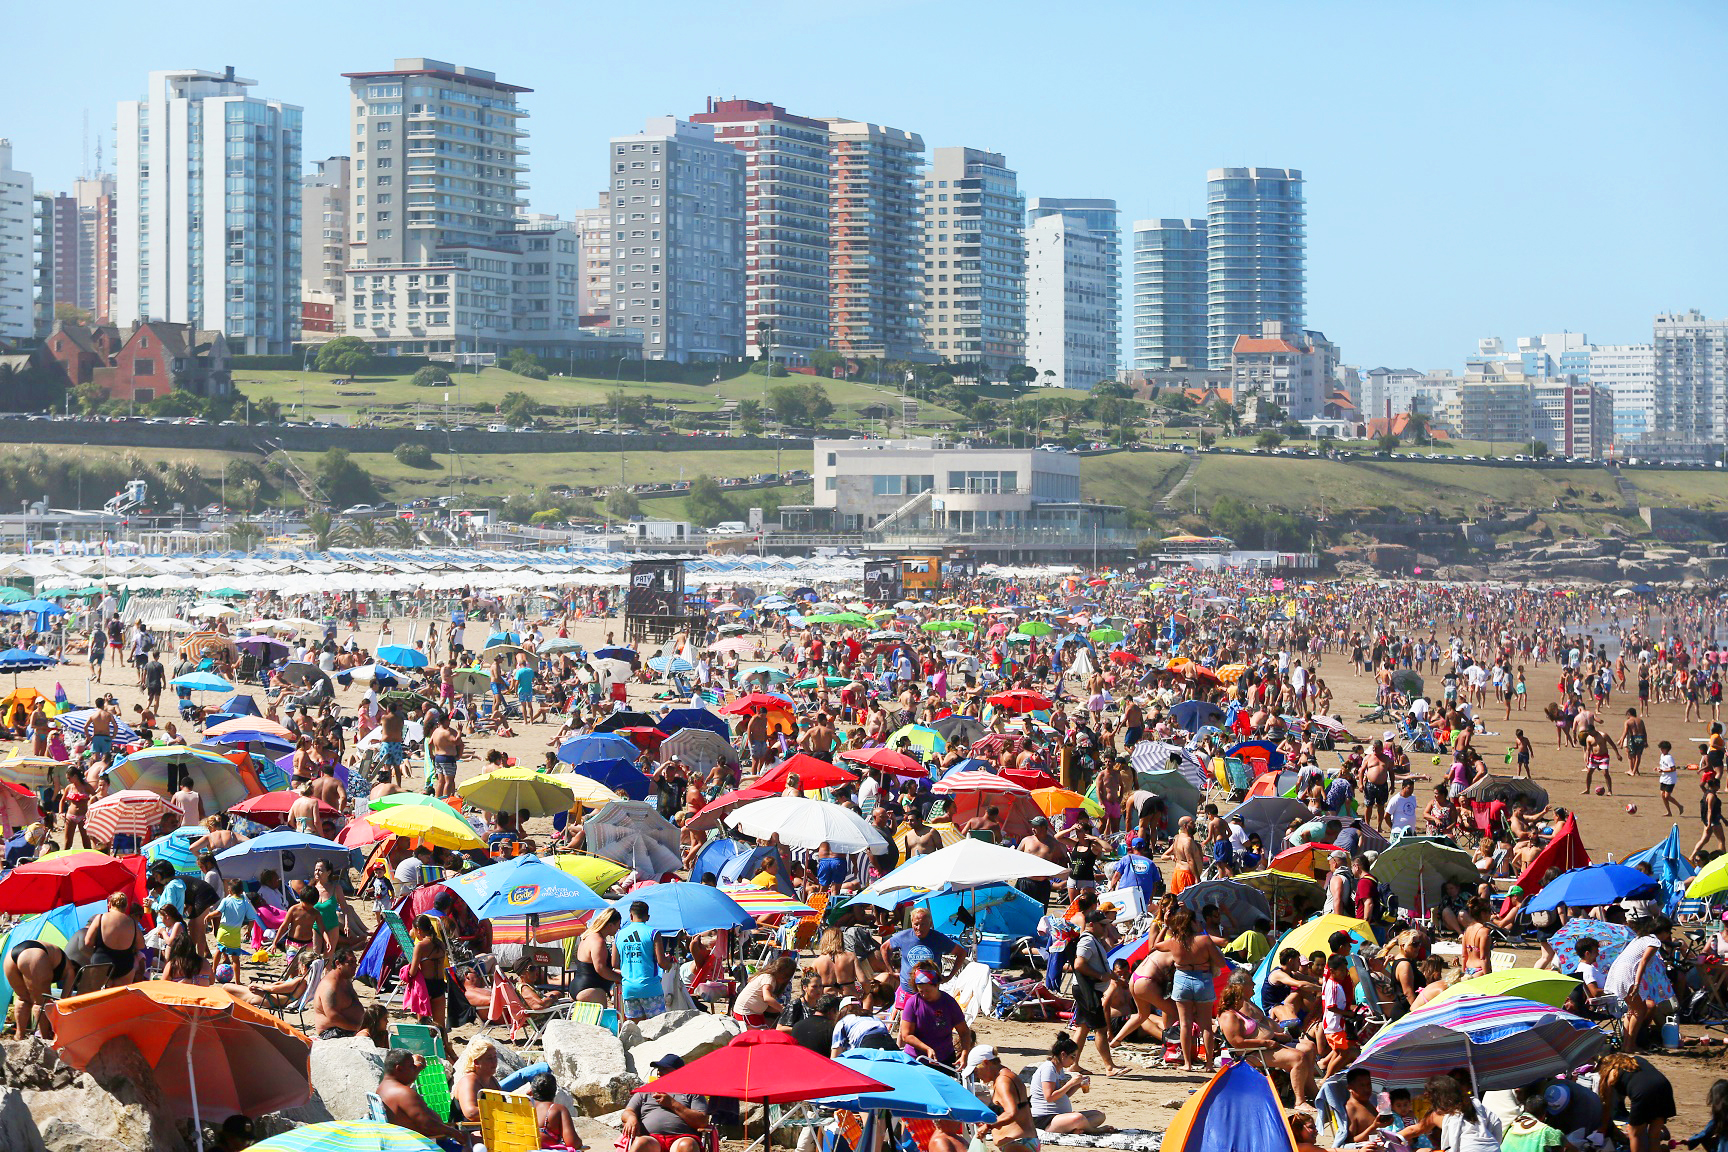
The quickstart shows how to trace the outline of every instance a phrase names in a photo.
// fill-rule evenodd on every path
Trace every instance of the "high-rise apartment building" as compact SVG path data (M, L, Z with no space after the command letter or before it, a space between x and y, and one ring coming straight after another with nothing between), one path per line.
M58 297L67 290L61 278L64 272L59 247L62 231L58 221L60 201L69 199L50 192L37 192L33 198L32 247L33 251L33 336L46 338L52 331Z
M1004 155L967 147L936 148L924 179L924 328L927 345L946 361L975 364L998 375L1025 362L1025 292L1024 201L1019 192L1016 173L1006 166Z
M1133 321L1132 358L1135 369L1156 371L1177 368L1203 368L1208 365L1207 226L1204 220L1166 218L1137 221L1134 226L1132 259Z
M346 289L349 258L347 221L351 194L351 162L348 156L335 156L313 163L314 170L302 176L301 191L302 238L301 327L304 339L318 340L344 332L347 322Z
M1121 360L1122 340L1122 241L1119 210L1116 201L1111 199L1035 197L1028 202L1027 219L1029 223L1054 215L1060 215L1084 224L1094 235L1106 239L1106 277L1108 282L1109 312L1106 320L1114 337L1114 351L1110 358L1110 371L1106 375L1112 379Z
M1652 434L1655 418L1655 353L1653 344L1627 344L1623 345L1596 345L1589 348L1588 375L1589 382L1609 391L1613 401L1613 441L1618 445L1636 444Z
M1026 362L1037 374L1037 384L1089 390L1096 382L1115 379L1118 339L1116 283L1113 274L1114 231L1095 231L1079 216L1059 213L1032 219L1025 230L1026 270Z
M76 180L72 194L52 194L52 234L43 250L52 252L52 305L72 305L98 324L109 322L116 271L114 177L102 174ZM48 309L48 321L52 323L52 309Z
M1666 446L1662 458L1674 458L1677 453L1702 457L1712 455L1706 448L1728 443L1728 320L1709 320L1695 309L1684 313L1660 314L1654 320L1654 403L1653 438Z
M745 199L744 262L744 336L747 344L784 363L806 364L814 351L827 346L830 335L829 247L831 215L828 125L822 120L793 115L777 105L749 100L708 100L707 111L691 116L691 122L712 125L717 139L733 144L743 154Z
M1271 168L1222 168L1209 170L1207 184L1208 357L1213 368L1227 365L1238 336L1259 334L1261 323L1277 320L1290 332L1304 329L1305 281L1305 218L1303 178L1299 170Z
M37 209L32 176L13 167L12 146L9 140L0 139L0 340L23 340L35 335L34 295L35 287L35 240Z
M143 99L119 103L117 119L117 279L113 320L122 324L150 318L223 332L235 353L278 354L289 352L299 326L301 108L248 93L256 82L236 77L231 67L222 73L191 69L151 72Z
M829 262L831 347L846 354L918 361L929 357L922 317L924 278L923 227L920 187L924 148L921 136L903 130L839 118L828 118L831 221Z
M744 323L744 157L733 144L716 139L714 127L669 117L650 118L640 134L612 138L608 145L613 246L613 322L642 330L644 357L681 362L736 360L746 355Z

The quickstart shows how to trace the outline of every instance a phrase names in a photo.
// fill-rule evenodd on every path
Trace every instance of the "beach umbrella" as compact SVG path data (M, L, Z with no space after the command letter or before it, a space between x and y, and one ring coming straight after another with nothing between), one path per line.
M142 858L124 860L91 850L59 852L51 857L21 864L0 877L0 913L11 914L45 913L65 904L79 904L106 899L112 892L133 889L138 885L142 870Z
M626 763L634 761L640 753L636 745L626 737L611 733L591 733L577 736L563 742L557 750L557 759L567 764L578 765L592 761L623 759Z
M593 659L600 660L616 660L628 663L633 662L638 659L638 653L633 649L621 646L608 646L597 649L590 654Z
M1223 725L1225 712L1215 704L1198 700L1186 700L1174 705L1170 711L1171 722L1185 731L1193 732L1207 725Z
M1104 808L1095 800L1089 799L1069 789L1056 787L1032 790L1031 799L1045 815L1053 820L1066 810L1072 808L1081 809L1096 818L1103 818Z
M25 785L9 781L0 781L0 827L8 831L23 828L42 819L39 797L33 790Z
M1540 809L1549 803L1549 793L1530 778L1489 775L1472 783L1454 794L1454 799L1464 799L1484 803L1499 801L1510 804L1522 801L1530 803Z
M231 732L262 732L292 742L296 739L295 734L278 722L259 716L241 716L223 722L206 729L204 734L207 739L225 736Z
M1225 814L1227 818L1241 817L1246 832L1260 835L1262 843L1268 852L1274 854L1282 849L1285 833L1298 819L1307 820L1310 813L1305 805L1291 798L1272 796L1253 796Z
M250 1145L251 1152L441 1152L441 1146L434 1140L397 1125L367 1120L348 1120L305 1125Z
M613 800L627 798L599 781L575 772L546 773L544 778L558 783L569 789L571 794L571 810L579 806L597 808Z
M84 709L52 716L49 722L84 739L88 734L88 726L90 718L95 715L96 709ZM137 742L140 738L138 733L116 717L111 717L113 724L113 740L116 745Z
M889 1086L838 1061L832 1060L798 1044L789 1034L772 1028L742 1032L723 1048L700 1057L636 1090L640 1092L705 1095L764 1104L778 1104L825 1097L887 1091Z
M1570 996L1581 984L1577 977L1557 972L1521 967L1494 971L1453 984L1429 1001L1430 1006L1464 996L1502 996L1522 998L1558 1008L1563 1007Z
M9 955L15 947L29 941L39 941L64 949L89 923L107 909L105 900L93 900L80 905L66 904L45 912L23 918L11 926L10 930L0 935L0 958ZM4 1018L13 1000L13 991L9 982L0 981L0 1018Z
M1628 926L1600 920L1590 917L1581 916L1570 919L1550 940L1550 946L1556 954L1555 969L1561 973L1574 974L1579 970L1581 962L1576 952L1576 944L1585 937L1595 940L1599 947L1597 966L1605 974L1624 949L1636 938L1636 933Z
M1579 909L1604 906L1645 890L1654 890L1657 886L1657 880L1638 869L1621 864L1609 863L1571 870L1547 883L1537 896L1530 901L1527 911L1534 913L1553 910L1563 904L1572 909Z
M0 652L0 674L12 674L16 676L25 672L39 671L54 667L58 662L55 658L39 654L29 649L10 649Z
M373 808L366 816L367 821L379 828L419 843L456 850L484 848L486 843L465 821L449 812L418 805L394 805L387 808Z
M1718 856L1698 872L1689 882L1685 890L1685 896L1689 899L1708 899L1728 889L1728 853Z
M939 756L947 750L947 740L934 728L916 724L908 724L891 733L885 742L888 747L897 748L902 738L909 740L912 746L924 749L927 757Z
M506 812L514 815L525 809L532 816L544 816L556 812L568 811L574 804L574 791L568 786L531 768L507 767L470 779L458 787L457 792L474 807L493 813Z
M929 727L933 729L950 744L968 745L987 735L988 730L982 721L976 717L955 713L932 722Z
M630 870L625 866L606 858L586 853L561 853L550 857L550 863L581 881L597 894L606 892L627 875Z
M655 717L640 711L621 709L607 715L593 726L593 733L611 733L621 728L647 726L652 726L655 722Z
M543 656L552 656L581 651L583 646L579 641L568 637L553 637L539 646L539 653Z
M798 752L768 769L751 785L756 788L776 791L785 788L791 776L798 775L800 788L805 791L834 787L840 784L856 782L859 778L857 774L843 766L819 759L806 753Z
M701 728L729 740L732 732L725 720L706 708L688 707L668 710L654 726L669 735L692 727Z
M837 754L838 759L876 769L901 777L922 778L928 775L928 769L920 762L913 758L887 748L868 749L843 751Z
M847 611L814 614L804 617L806 624L831 624L858 627L866 626L869 622L868 618L860 613Z
M586 760L571 766L570 774L581 776L597 783L606 789L632 800L645 800L650 788L650 779L630 760L613 758L609 759Z
M792 702L786 697L776 694L757 691L740 696L720 707L719 712L725 715L749 715L759 711L778 710L785 710L792 706Z
M1088 632L1088 637L1093 643L1106 645L1119 642L1125 638L1125 633L1115 627L1101 627Z
M1278 912L1281 902L1287 902L1295 909L1319 907L1325 896L1320 884L1310 876L1267 869L1241 874L1234 878L1238 882L1252 888L1265 896L1273 912L1273 921L1275 926L1280 918Z
M658 814L652 806L640 801L622 800L609 803L585 819L583 826L586 848L593 853L623 864L645 876L658 876L677 871L682 866L682 855L678 829Z
M194 789L203 800L207 811L224 811L265 790L250 767L242 768L218 753L182 746L163 746L142 749L118 760L106 773L118 788L152 791L164 797L172 796L181 778L190 777Z
M514 917L537 917L542 928L551 929L548 918L560 918L570 926L582 919L568 914L592 912L607 906L606 902L575 875L533 855L523 855L504 860L449 879L446 884L481 918ZM551 940L576 933L570 931L558 936L536 934L540 939Z
M202 874L193 847L193 843L209 834L205 828L196 825L177 829L144 845L143 856L151 863L162 861L169 863L180 876L194 876Z
M612 903L627 924L631 919L630 905L638 899L649 906L648 924L653 931L672 933L683 932L693 936L706 932L730 928L754 928L754 920L750 912L724 890L699 883L674 881L640 886Z
M1313 918L1291 929L1280 939L1271 954L1275 956L1285 948L1296 948L1305 958L1314 951L1329 952L1328 939L1336 932L1348 932L1362 945L1375 946L1376 940L1371 926L1361 919L1336 913L1330 913Z
M1405 836L1383 851L1370 868L1373 877L1391 888L1403 907L1414 909L1418 917L1423 917L1441 893L1445 883L1473 884L1480 875L1471 855L1444 838Z
M108 1042L123 1037L132 1040L153 1070L158 1087L178 1115L192 1118L194 1132L200 1129L202 1116L261 1115L302 1104L310 1097L310 1038L275 1017L244 1004L220 988L198 986L176 981L149 980L61 999L47 1009L53 1024L53 1046L66 1063L83 1071Z
M66 783L71 765L67 762L27 754L18 746L0 762L0 780L20 784L30 788L47 787L54 783Z
M786 915L799 916L811 916L816 914L816 909L776 889L763 887L747 882L735 882L720 885L721 890L728 894L748 913L757 920L768 919Z
M1056 632L1056 627L1046 622L1038 620L1030 620L1022 622L1014 628L1014 634L1036 637L1048 636Z
M1418 1087L1430 1077L1461 1067L1467 1068L1477 1093L1516 1088L1547 1076L1562 1073L1590 1062L1607 1039L1592 1022L1540 1003L1512 996L1462 997L1425 1006L1383 1027L1364 1047L1354 1066L1368 1069L1384 1087Z
M1217 922L1206 924L1212 934L1231 938L1251 929L1258 918L1273 919L1271 907L1265 895L1253 887L1229 878L1196 882L1186 887L1177 899L1198 917L1207 906L1217 906Z
M328 675L312 663L302 662L289 662L275 673L275 678L279 683L289 686L299 686L312 684L322 680L328 680Z
M399 686L401 681L395 672L385 665L374 663L337 672L335 679L341 687L348 687L353 683L370 684L379 689L390 689Z
M1250 1148L1258 1152L1295 1152L1296 1142L1276 1092L1265 1073L1243 1059L1229 1063L1181 1105L1166 1130L1159 1152L1233 1152Z
M491 691L493 683L492 674L479 669L468 668L455 670L451 675L452 692L463 695L485 694Z
M1666 838L1651 847L1626 858L1624 862L1629 867L1647 865L1667 896L1665 909L1671 916L1686 886L1699 871L1689 858L1681 842L1678 824L1673 824Z
M988 696L988 703L1003 710L1019 713L1046 711L1053 707L1053 701L1038 693L1023 689L1015 689Z
M963 620L937 620L926 622L920 626L921 630L934 633L961 632L975 632L977 627L975 622Z
M281 641L265 635L243 637L234 641L235 647L252 653L261 660L268 662L283 658L290 653L290 646Z
M208 672L194 672L183 676L177 677L169 681L170 686L200 692L227 692L232 693L236 687L223 678Z
M156 792L139 789L122 789L92 803L87 810L86 827L93 839L99 842L112 842L116 836L124 834L139 837L146 835L167 812L182 813L180 808Z
M745 787L722 794L709 801L686 822L686 828L697 831L706 831L719 827L722 819L732 811L745 804L774 797L778 794L771 790L752 787Z
M693 727L682 729L666 737L659 745L658 756L661 763L675 758L694 770L706 773L721 763L738 764L739 754L726 739L704 728Z
M261 836L242 841L218 854L217 859L225 878L254 879L264 870L274 867L285 880L292 876L309 876L316 860L326 860L339 875L352 867L354 857L350 848L335 841L287 828L277 828Z
M970 838L963 838L932 853L910 860L873 882L864 892L883 894L905 890L934 891L945 889L961 890L1027 879L1049 878L1066 874L1066 868L1014 848L996 845Z
M665 675L675 675L688 674L694 670L694 665L689 661L681 657L672 655L662 655L648 659L647 664L652 671Z
M976 1123L994 1120L996 1111L981 1102L952 1077L942 1073L900 1050L856 1048L837 1058L837 1062L885 1083L888 1090L833 1097L820 1101L827 1106L864 1112L882 1111L894 1116L939 1118L951 1121Z
M762 841L778 834L781 843L791 848L816 850L824 843L830 844L835 852L844 855L864 851L878 851L888 846L885 837L859 814L838 805L796 796L776 796L741 806L724 819L726 825Z
M340 829L336 837L337 842L351 848L364 848L391 838L395 834L388 830L381 828L364 818L357 818L349 821Z
M37 598L18 602L6 607L5 612L13 614L29 614L58 617L66 615L66 609L50 600Z
M760 665L744 670L740 675L745 680L764 678L775 683L783 683L792 679L791 674L785 670L764 665Z
M426 653L414 647L398 645L385 645L376 650L375 656L378 661L400 668L422 668L430 666L430 659Z

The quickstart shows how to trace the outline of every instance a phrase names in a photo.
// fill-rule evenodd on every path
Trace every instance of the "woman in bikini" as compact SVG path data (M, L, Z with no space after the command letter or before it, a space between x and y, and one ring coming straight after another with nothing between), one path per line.
M1284 1030L1268 1019L1252 1001L1250 986L1232 980L1226 987L1220 999L1219 1028L1227 1048L1245 1052L1259 1051L1267 1067L1285 1070L1289 1074L1297 1108L1305 1108L1316 1095L1316 1050L1313 1042L1304 1037L1292 1041Z
M835 925L826 929L821 938L813 968L820 980L823 993L844 997L860 995L861 987L857 958L845 947L843 930Z
M1157 1025L1154 1037L1162 1037L1176 1014L1176 1007L1169 998L1171 978L1176 963L1170 953L1154 946L1134 970L1129 981L1128 990L1134 1005L1134 1011L1112 1039L1112 1045L1121 1045L1138 1029L1149 1024L1156 1017Z
M439 1030L448 1049L447 1008L448 983L446 975L448 960L448 948L433 919L423 914L416 917L413 925L414 947L409 962L411 984L404 1001L404 1007Z
M1470 897L1465 908L1465 926L1460 937L1462 952L1460 960L1465 980L1487 974L1492 969L1491 939L1489 922L1491 915L1490 907L1486 899L1479 895Z
M1169 918L1170 938L1158 946L1160 950L1169 953L1175 961L1171 998L1175 1002L1180 1028L1184 1065L1187 1070L1203 1070L1211 1067L1215 1056L1214 1034L1211 1025L1214 998L1213 972L1225 962L1211 936L1198 933L1192 912L1183 906L1177 909ZM1195 1028L1201 1031L1204 1049L1204 1063L1197 1065L1195 1059Z

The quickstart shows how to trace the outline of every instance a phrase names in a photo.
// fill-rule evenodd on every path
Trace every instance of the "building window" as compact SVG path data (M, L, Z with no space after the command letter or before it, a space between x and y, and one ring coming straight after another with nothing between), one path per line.
M156 374L156 367L154 359L144 358L136 358L134 361L133 374L139 376L152 376Z

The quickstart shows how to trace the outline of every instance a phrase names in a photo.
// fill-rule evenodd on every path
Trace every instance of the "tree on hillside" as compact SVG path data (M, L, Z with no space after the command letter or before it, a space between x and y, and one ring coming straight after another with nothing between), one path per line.
M1550 452L1549 446L1545 441L1533 440L1525 446L1526 452L1535 459L1542 459L1548 456Z
M1038 376L1037 370L1028 365L1021 364L1010 367L1007 371L1005 377L1008 384L1027 385L1037 380Z
M606 517L615 521L627 520L642 514L641 503L637 496L625 489L616 488L608 493L605 502Z
M1407 431L1413 444L1424 445L1431 443L1431 419L1428 413L1413 410L1408 414L1407 425Z
M1255 441L1259 447L1265 449L1275 449L1283 443L1285 438L1281 432L1269 429L1258 434Z
M1402 444L1399 436L1391 434L1386 434L1378 437L1375 442L1379 451L1389 453L1394 451Z
M368 345L358 337L344 336L320 345L315 362L316 370L323 372L349 375L365 371L371 362L371 353Z
M725 520L738 519L738 513L736 507L712 477L705 474L697 477L692 482L686 501L687 514L691 523L702 526L711 526Z
M538 413L539 407L526 392L515 390L505 394L500 402L498 410L500 416L512 427L523 427L529 424Z
M805 425L816 425L834 413L834 404L821 384L813 380L776 386L769 393L769 404L777 418L784 424Z
M607 407L611 410L615 422L622 426L639 427L647 422L647 408L644 400L622 389L616 389L607 396Z
M248 552L265 538L266 533L261 527L247 520L238 520L230 525L227 531L230 546L238 551Z
M415 372L410 380L413 385L419 387L433 387L448 386L450 382L450 375L448 369L442 365L436 364L428 364Z
M549 379L549 373L536 355L527 349L518 347L511 350L507 359L506 366L511 372L531 379L544 380Z
M347 451L339 448L332 448L323 453L318 459L315 469L316 480L328 499L335 505L342 506L376 500L377 494L371 476L351 459Z

